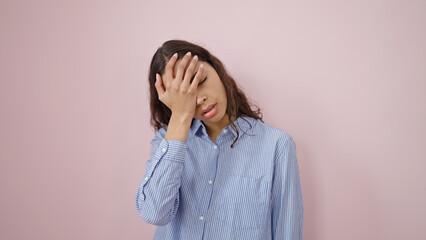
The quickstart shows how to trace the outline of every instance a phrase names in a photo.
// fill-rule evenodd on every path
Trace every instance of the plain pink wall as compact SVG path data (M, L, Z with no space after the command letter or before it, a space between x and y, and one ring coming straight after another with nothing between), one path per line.
M155 229L139 218L134 205L134 194L144 173L154 132L149 125L147 72L152 54L164 41L174 38L185 39L203 45L222 60L231 74L253 102L263 109L265 122L287 131L296 140L305 208L304 237L309 240L418 239L426 236L426 174L426 1L335 0L319 1L156 1L32 1L0 0L0 149L1 169L0 239L105 239L151 239Z

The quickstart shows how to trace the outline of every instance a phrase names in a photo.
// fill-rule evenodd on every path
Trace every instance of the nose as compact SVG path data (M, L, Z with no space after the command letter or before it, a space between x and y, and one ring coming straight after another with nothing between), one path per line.
M206 100L206 96L202 95L198 95L197 98L197 106L198 106L202 105L205 101Z

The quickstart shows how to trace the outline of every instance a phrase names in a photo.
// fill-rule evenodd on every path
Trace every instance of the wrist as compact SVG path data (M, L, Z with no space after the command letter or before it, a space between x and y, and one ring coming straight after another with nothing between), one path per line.
M172 115L169 122L167 131L165 137L166 140L175 140L186 141L188 135L192 120L192 117L188 115L182 115L172 114Z
M192 121L193 117L194 116L190 114L186 114L172 113L170 120L170 122L175 122L179 124L184 124Z

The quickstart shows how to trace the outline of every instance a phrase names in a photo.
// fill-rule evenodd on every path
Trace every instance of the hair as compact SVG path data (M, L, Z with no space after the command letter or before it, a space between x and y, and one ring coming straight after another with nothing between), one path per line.
M197 55L200 61L206 62L214 68L222 82L226 91L227 101L227 107L226 112L228 116L231 126L235 131L237 136L231 146L232 149L239 137L239 132L235 125L231 119L236 119L239 117L245 116L257 119L263 122L263 115L261 112L260 108L254 105L258 109L252 110L247 98L242 90L237 85L235 81L227 72L222 62L207 50L202 47L184 40L170 40L165 42L158 48L153 57L151 63L148 77L150 89L150 102L151 118L150 122L157 132L161 128L168 125L172 114L171 110L163 103L159 100L157 91L155 87L156 73L164 74L166 65L174 53L178 53L178 59L181 59L187 52L191 52L193 55ZM246 121L251 125L247 120L243 118Z

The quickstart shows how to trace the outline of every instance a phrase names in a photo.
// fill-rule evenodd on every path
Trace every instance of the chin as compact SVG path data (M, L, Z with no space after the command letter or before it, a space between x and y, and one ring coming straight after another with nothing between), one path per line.
M220 113L222 114L217 114L211 118L210 119L206 119L206 121L211 122L220 122L225 117L225 113Z

